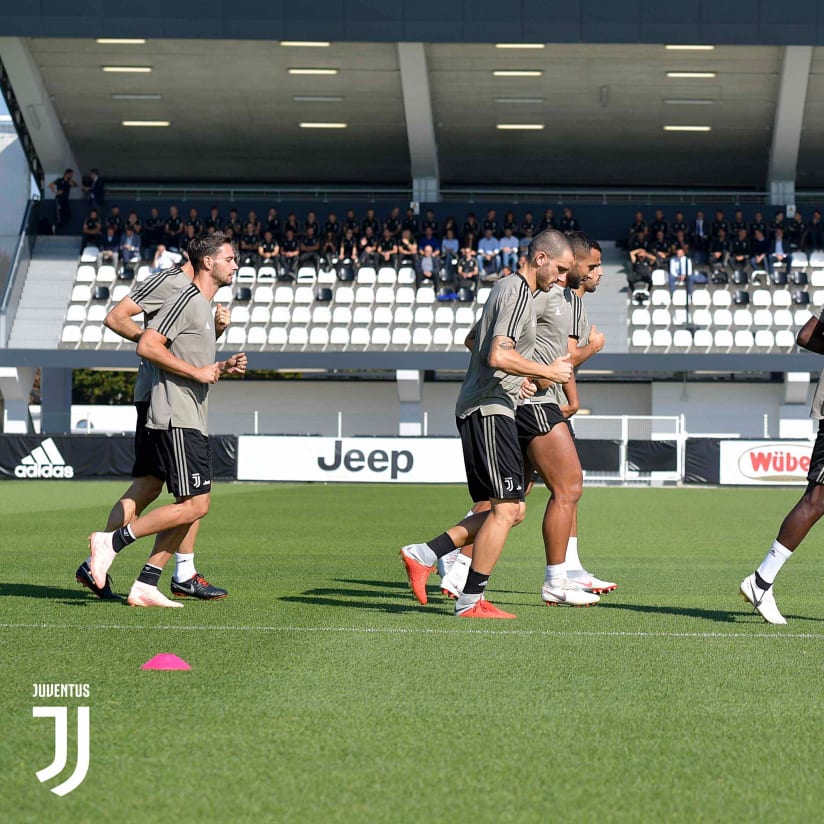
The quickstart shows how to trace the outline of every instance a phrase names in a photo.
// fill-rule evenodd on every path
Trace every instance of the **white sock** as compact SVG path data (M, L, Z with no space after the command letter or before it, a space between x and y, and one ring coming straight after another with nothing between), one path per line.
M545 581L548 582L566 578L566 564L563 563L555 565L547 565L545 573Z
M189 580L194 577L197 573L194 560L194 553L176 553L176 566L173 578L176 582L180 583Z
M788 549L775 540L772 545L761 564L756 571L759 576L769 584L773 583L783 565L792 556L792 551Z
M472 608L483 597L481 593L473 594L466 594L462 592L456 601L455 610L455 615L458 615Z
M410 557L422 564L426 566L434 566L437 562L438 558L433 550L424 542L419 544L414 544L404 547Z
M577 536L570 536L567 547L566 554L566 568L572 570L583 570L584 568L578 556L578 540Z

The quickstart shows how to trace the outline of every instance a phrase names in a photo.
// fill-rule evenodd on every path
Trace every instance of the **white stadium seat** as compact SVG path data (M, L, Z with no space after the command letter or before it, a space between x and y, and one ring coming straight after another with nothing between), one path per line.
M732 298L729 292L720 289L713 292L712 297L712 306L718 308L729 308L732 303Z
M412 287L406 286L399 286L395 295L395 301L396 305L404 305L411 306L415 301L415 291Z
M762 327L767 328L772 326L773 322L773 315L770 309L762 308L756 310L753 317L753 322L756 327Z
M249 307L242 305L232 306L230 319L231 323L237 325L243 325L249 322L250 316Z
M312 266L301 266L298 270L296 277L297 284L314 284L316 277L316 269Z
M257 271L257 283L266 282L271 283L276 279L277 275L275 268L270 265L262 265Z
M102 342L105 344L119 344L124 342L124 340L118 333L107 327L103 327L103 335Z
M343 285L345 286L338 286L334 294L334 302L338 305L351 305L354 301L354 289L350 286Z
M270 311L268 306L257 305L251 308L250 321L253 324L268 324L270 316Z
M672 333L667 329L657 329L653 332L652 341L653 347L664 348L669 347L672 343Z
M433 332L432 343L436 346L448 346L452 344L452 332L450 328L446 327L436 327Z
M147 265L142 265L137 268L135 277L135 281L139 283L147 279L151 276L151 268Z
M671 322L671 314L669 309L663 308L659 308L652 311L652 325L658 327L668 327Z
M787 289L778 289L772 293L772 305L776 307L786 308L792 306L792 299L791 292Z
M789 350L795 348L796 344L796 337L792 330L780 330L775 333L775 344L777 348Z
M630 325L634 327L646 327L650 325L651 321L651 315L649 310L640 306L639 308L633 309L630 319Z
M128 296L130 292L130 287L125 284L121 284L114 287L111 296L111 303L116 304L124 298Z
M766 289L756 289L752 295L752 304L756 307L769 307L772 302L771 292Z
M352 310L347 306L336 306L333 311L332 318L332 322L335 324L349 325L352 321Z
M655 287L668 286L669 280L668 273L662 269L655 269L652 273L652 286Z
M271 304L274 299L274 289L270 286L265 285L261 286L257 286L254 291L253 296L253 303L258 304Z
M392 330L391 337L391 344L394 346L408 346L411 342L411 334L409 328L396 328Z
M66 318L66 323L84 323L86 319L86 309L85 305L79 304L72 304L74 305L69 305Z
M691 300L692 306L696 308L702 308L710 306L711 302L711 293L706 289L696 289L693 293Z
M359 285L372 285L376 283L377 277L375 269L372 267L364 266L357 270L356 281Z
M350 330L350 344L354 346L364 346L368 345L370 341L369 330L365 327L355 327Z
M461 326L474 326L475 322L475 312L471 307L465 306L457 307L455 314L455 323Z
M93 283L96 279L96 271L94 266L90 265L80 265L77 270L75 277L75 283Z
M326 346L329 342L329 333L327 329L323 327L314 327L310 330L309 339L309 345L316 346Z
M248 285L254 283L256 276L256 271L254 267L248 266L241 266L237 272L234 279L236 283Z
M292 326L306 325L309 323L311 316L310 306L302 305L300 306L294 306L291 313L291 322Z
M289 307L285 306L274 306L271 311L271 323L277 325L286 326L289 324L291 317L291 312Z
M82 335L81 327L70 325L64 327L61 336L61 343L76 343L80 342Z
M426 286L428 287L422 287L416 291L416 303L421 304L434 303L436 299L435 291L432 287Z
M371 307L365 306L359 306L355 308L352 320L352 325L368 325L372 323L372 311Z
M650 305L654 307L666 307L670 305L672 301L671 293L666 289L656 289L651 292Z
M737 330L734 335L734 345L736 348L749 349L753 347L754 343L754 337L752 331L748 330Z
M349 329L345 327L334 327L331 329L329 342L331 346L341 347L346 346L349 342Z
M733 321L732 325L737 329L747 329L751 327L753 322L753 317L751 311L745 308L737 308L733 314Z
M692 322L695 327L706 328L712 324L712 314L709 309L705 309L695 309L692 314Z
M305 346L308 342L308 333L306 328L302 326L289 328L288 345L293 346Z
M794 318L791 310L782 308L783 309L776 309L773 314L773 328L788 328L794 326Z
M373 305L375 298L375 291L373 287L369 286L358 286L355 292L355 303L362 305Z
M681 349L689 349L692 345L692 335L687 329L678 329L673 332L672 343L673 347Z
M809 262L806 253L799 251L794 251L792 257L792 269L800 268L799 269L807 268Z
M721 349L727 349L731 348L734 342L734 338L732 332L726 328L715 332L714 339L714 347Z
M240 326L231 326L225 333L225 343L230 346L243 347L246 342L246 332L244 327Z
M255 346L264 346L267 342L267 331L265 327L261 326L256 326L249 329L246 340L246 345Z
M232 300L232 288L229 286L223 286L218 289L213 300L214 304L229 304Z
M695 331L693 338L693 349L709 349L713 344L713 336L712 332L706 329L700 329Z
M755 332L754 344L756 348L768 349L773 347L775 342L773 332L770 330L761 329Z
M432 342L432 331L428 328L423 327L421 328L416 328L412 335L412 346L429 346Z
M434 313L431 306L417 306L414 315L414 323L420 325L431 325L434 321ZM448 308L451 314L451 307L438 307L438 311L442 308Z
M399 306L394 309L393 324L400 326L413 324L413 313L411 308L407 306Z
M391 333L388 327L377 327L372 330L370 338L370 342L372 346L386 346L390 344L391 340Z
M635 329L632 334L631 339L631 346L637 348L648 348L652 342L652 338L650 332L646 329Z
M458 327L454 330L453 337L453 344L454 346L463 348L465 345L465 341L472 329L472 327Z
M411 286L415 284L416 280L414 268L406 266L408 267L401 267L398 271L397 284Z
M332 311L329 306L321 305L320 306L316 306L312 309L311 318L312 325L327 325L331 322L332 316Z
M97 325L91 326L87 326L84 327L82 335L82 343L87 344L99 344L102 340L102 327Z
M287 286L277 286L274 292L274 302L277 304L287 305L291 304L294 298L294 288Z
M96 304L89 307L87 313L87 322L98 323L102 324L107 314L107 308L100 304Z
M297 304L310 305L314 300L314 292L311 286L300 286L295 289L294 298L294 303Z
M91 290L89 286L84 284L74 286L71 295L71 303L87 303L91 298Z
M395 300L395 291L393 287L387 286L379 286L375 293L375 303L381 305L392 305Z
M95 263L101 251L95 246L85 246L81 253L81 263Z
M685 307L687 304L687 297L688 297L686 289L682 288L678 288L674 293L672 297L672 302L674 306L681 307Z
M392 267L382 266L377 273L377 284L383 284L394 285L397 281L397 271Z
M269 331L267 340L267 344L271 346L281 346L287 343L288 337L286 328L280 327L272 327Z
M384 306L378 306L374 308L373 315L373 323L377 325L392 326L394 318L391 308Z
M713 313L713 325L720 328L727 328L732 325L733 319L732 312L728 309L716 309Z

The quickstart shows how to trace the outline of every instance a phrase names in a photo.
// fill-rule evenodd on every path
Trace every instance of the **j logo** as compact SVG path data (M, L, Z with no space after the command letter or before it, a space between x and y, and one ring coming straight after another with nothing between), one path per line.
M63 771L67 762L68 738L68 707L32 707L33 717L38 718L51 717L55 719L55 736L54 759L49 766L37 771L36 776L41 783L52 779ZM62 797L77 788L84 780L88 771L90 754L89 749L90 734L89 729L89 707L79 706L77 710L77 762L74 771L68 779L57 786L50 791Z
M512 477L505 477L504 479L505 489L508 493L514 491L515 487L514 482Z
M192 483L195 488L199 488L201 484L201 477L199 473L192 473Z

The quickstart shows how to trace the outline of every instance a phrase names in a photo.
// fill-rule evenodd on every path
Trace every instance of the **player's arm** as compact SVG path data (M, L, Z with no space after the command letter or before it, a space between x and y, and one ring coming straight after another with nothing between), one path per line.
M215 335L216 339L220 337L225 330L230 324L230 320L231 314L227 306L218 304L215 309L214 319L215 329Z
M209 384L218 383L221 371L220 364L216 363L201 367L197 367L173 355L168 348L169 339L154 329L148 328L140 336L137 348L137 354L153 363L163 370L170 373L202 383Z
M470 331L465 339L464 344L469 351L473 351L477 336L478 324L477 322Z
M245 374L247 366L247 357L245 353L237 353L226 360L218 363L221 374L237 375L241 375Z
M799 332L796 339L798 345L816 354L824 355L824 324L819 317L811 317Z
M568 402L560 405L560 409L565 418L570 418L578 412L579 408L579 399L576 380L573 372L573 374L569 381L563 385L563 391Z
M521 377L545 379L555 383L566 383L572 375L572 367L569 354L556 359L552 364L542 364L523 357L515 348L515 341L510 337L500 335L493 337L487 359L487 363L491 368L503 371L508 374Z
M139 305L130 297L126 296L117 303L108 313L104 321L105 326L124 338L133 342L138 342L144 330L132 319L143 311Z
M589 337L589 342L583 346L578 346L578 339L573 337L568 337L568 347L572 363L576 368L594 355L601 351L605 344L605 336L593 324Z

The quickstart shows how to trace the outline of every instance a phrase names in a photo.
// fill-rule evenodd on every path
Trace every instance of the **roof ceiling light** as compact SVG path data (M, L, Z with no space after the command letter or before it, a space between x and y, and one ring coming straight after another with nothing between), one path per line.
M715 103L715 100L707 98L670 98L662 100L666 105L711 105Z
M102 71L109 73L149 73L152 71L152 67L148 66L102 66Z
M147 41L143 38L97 38L95 43L103 45L144 45Z
M496 97L494 99L495 103L502 104L540 104L544 103L544 97Z
M666 75L669 78L691 79L712 78L716 78L716 72L708 71L668 71Z
M545 44L541 43L496 43L495 47L499 49L523 49L528 50L541 49L545 49Z
M292 75L337 75L339 71L337 68L289 68L288 73Z
M546 126L542 124L506 123L498 123L495 127L499 130L524 131L536 131L543 130Z
M325 48L331 45L329 41L281 41L280 45L284 47Z
M341 95L294 95L292 98L294 102L306 102L333 103L342 102L345 98Z
M662 130L669 132L711 132L711 126L705 125L664 125Z
M665 44L665 49L672 51L712 51L715 49L715 45L703 44Z
M306 129L344 129L348 127L347 122L300 122L298 127Z
M540 77L543 75L543 71L539 70L493 70L493 76L498 77Z
M153 127L157 128L168 127L172 124L167 120L124 120L121 124L125 127Z
M115 100L162 100L162 95L155 93L114 93L110 96Z

